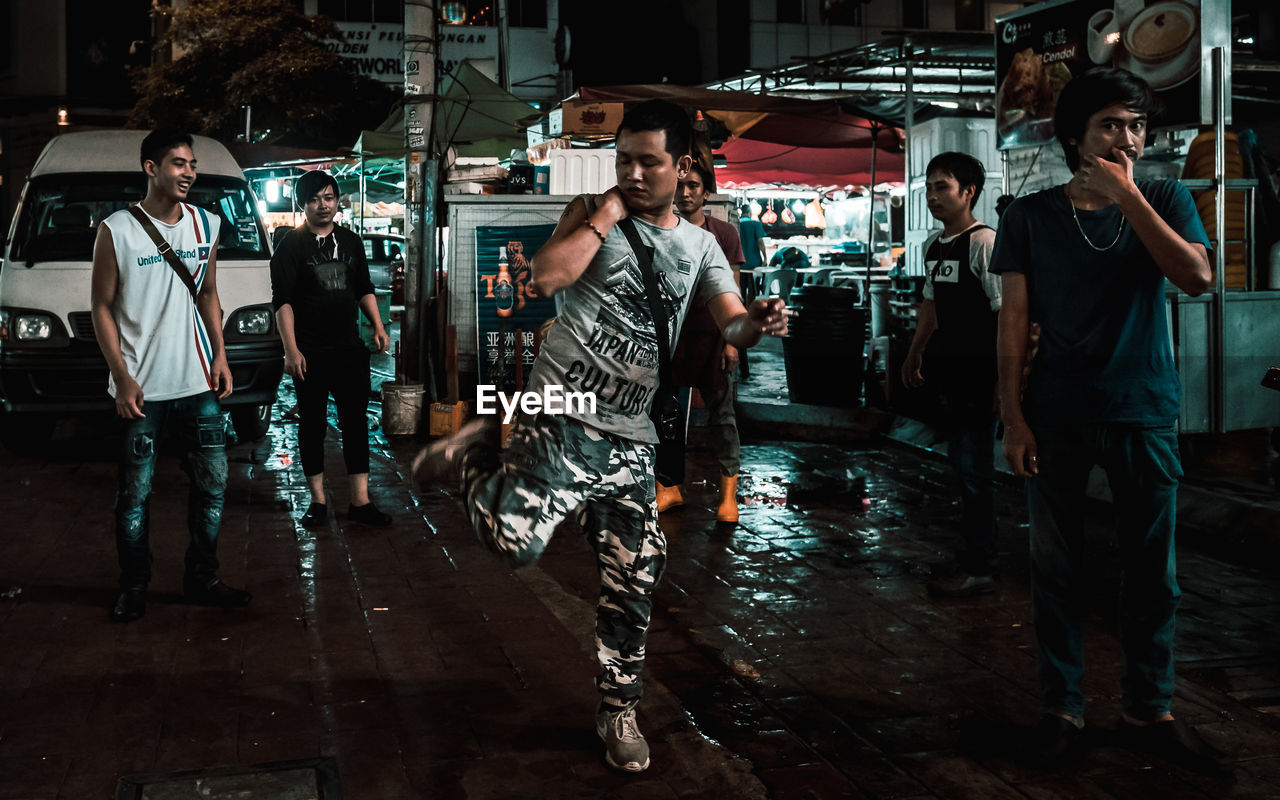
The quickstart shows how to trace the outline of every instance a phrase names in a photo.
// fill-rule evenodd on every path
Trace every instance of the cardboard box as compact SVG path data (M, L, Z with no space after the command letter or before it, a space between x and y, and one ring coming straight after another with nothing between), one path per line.
M452 403L435 403L430 406L429 413L429 435L435 437L449 435L458 431L469 415L469 404L466 400Z
M622 103L587 102L571 100L563 102L559 108L552 111L549 117L549 131L551 136L569 135L588 138L593 137L613 137L623 117L624 107Z

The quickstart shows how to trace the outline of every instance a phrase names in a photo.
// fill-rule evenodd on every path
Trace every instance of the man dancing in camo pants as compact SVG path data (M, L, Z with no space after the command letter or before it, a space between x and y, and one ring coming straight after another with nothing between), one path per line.
M656 433L648 414L659 382L657 336L641 269L625 233L614 226L629 218L652 257L670 343L677 340L680 324L693 303L707 305L727 341L742 349L754 345L764 333L783 335L787 327L781 300L758 300L745 309L722 251L713 236L672 213L677 181L690 171L690 124L684 111L664 101L649 101L626 113L617 134L617 186L602 195L576 197L567 207L552 237L532 259L534 288L543 297L566 292L561 311L531 371L526 391L549 397L548 386L595 396L595 408L568 407L564 413L521 414L506 449L499 455L493 440L497 421L487 416L421 451L413 465L419 479L461 480L465 510L483 543L515 566L534 563L557 528L576 508L584 531L597 556L602 591L597 608L596 642L601 672L596 682L602 698L595 726L606 747L606 762L615 769L638 773L650 766L649 749L635 721L653 592L665 566L666 540L658 527L654 473Z

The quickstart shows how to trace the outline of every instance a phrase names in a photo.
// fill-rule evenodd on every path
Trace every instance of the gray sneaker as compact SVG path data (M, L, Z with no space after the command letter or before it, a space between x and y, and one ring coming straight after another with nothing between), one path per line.
M636 718L636 701L616 711L610 709L616 708L602 703L596 714L596 732L604 742L606 747L605 761L610 767L618 770L636 773L648 769L650 762L648 744L639 730Z
M446 484L454 488L461 482L461 458L471 447L481 445L496 447L497 429L494 416L483 416L466 423L455 433L435 441L420 450L411 463L411 473L419 488L426 488L435 484Z
M952 576L931 580L928 584L928 590L931 595L943 597L967 597L996 592L995 581L993 575L970 575L962 571Z

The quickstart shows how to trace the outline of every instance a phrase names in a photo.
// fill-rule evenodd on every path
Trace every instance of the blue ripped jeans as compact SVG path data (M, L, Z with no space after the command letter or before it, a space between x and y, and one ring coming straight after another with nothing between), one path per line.
M168 420L173 420L172 433L181 445L183 469L190 478L187 519L190 539L185 558L186 577L205 583L217 575L216 546L224 502L227 477L226 434L224 421L216 394L209 392L171 400L143 402L143 419L125 420L119 454L119 468L115 515L115 527L121 587L146 586L151 579L151 554L149 540L149 498L155 467L159 440Z

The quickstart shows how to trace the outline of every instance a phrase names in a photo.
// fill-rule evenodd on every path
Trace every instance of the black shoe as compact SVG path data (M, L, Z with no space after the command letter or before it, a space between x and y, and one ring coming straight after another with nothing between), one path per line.
M140 618L145 614L146 596L146 586L135 586L120 590L110 611L110 619L114 622L129 622Z
M962 571L951 576L931 579L927 585L928 592L935 597L946 597L959 598L994 593L996 589L994 575L971 575Z
M252 597L249 592L230 587L217 578L211 579L203 584L187 577L184 581L184 595L190 603L221 608L242 608L248 606Z
M1157 755L1172 763L1198 773L1214 777L1231 777L1234 773L1234 766L1229 757L1206 742L1188 725L1180 719L1158 722L1143 726L1131 724L1122 719L1119 727L1124 743L1132 749Z
M390 525L392 517L376 508L376 506L371 502L361 506L348 505L347 520L367 525L380 527Z
M327 522L327 504L312 502L305 513L299 520L299 524L305 528L317 527L323 525Z
M1035 730L1033 741L1033 753L1041 766L1050 767L1059 766L1080 754L1083 748L1083 729L1073 722L1055 714L1043 714Z

